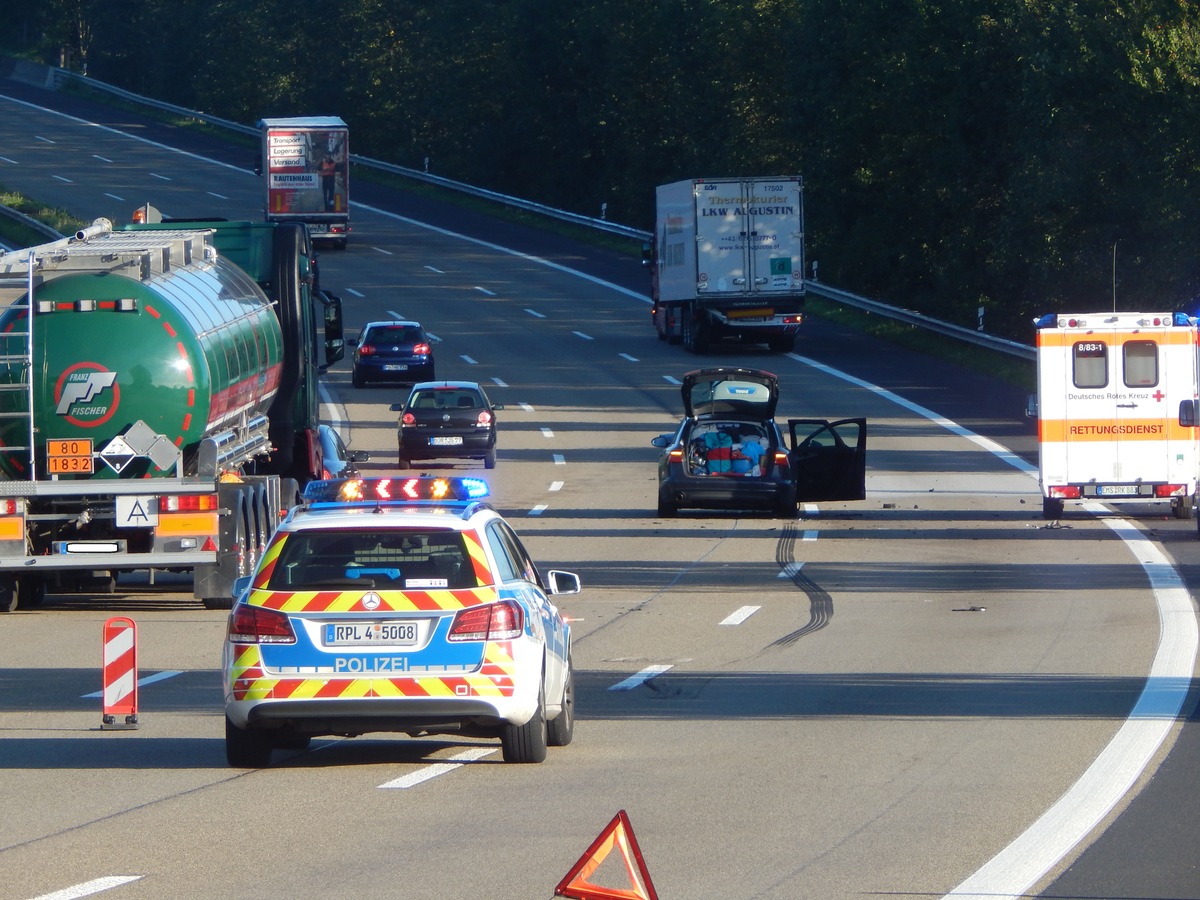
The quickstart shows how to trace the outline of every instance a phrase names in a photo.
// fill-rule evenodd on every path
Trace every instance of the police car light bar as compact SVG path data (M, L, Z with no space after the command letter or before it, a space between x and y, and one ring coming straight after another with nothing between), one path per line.
M483 499L489 496L490 492L486 481L476 478L449 478L425 476L401 478L361 478L314 481L306 485L303 498L307 504L359 504L467 501Z

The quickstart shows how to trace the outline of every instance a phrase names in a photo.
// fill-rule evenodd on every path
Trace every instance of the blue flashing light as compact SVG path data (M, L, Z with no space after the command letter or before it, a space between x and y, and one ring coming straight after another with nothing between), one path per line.
M1054 327L1057 322L1057 314L1050 313L1034 319L1034 328L1041 328Z
M1185 312L1175 312L1173 315L1173 324L1177 326L1189 326L1194 324L1194 320Z
M327 480L310 482L305 488L304 499L308 504L357 504L362 505L458 502L485 499L490 493L487 483L479 478L449 478L426 476L391 478L359 478Z

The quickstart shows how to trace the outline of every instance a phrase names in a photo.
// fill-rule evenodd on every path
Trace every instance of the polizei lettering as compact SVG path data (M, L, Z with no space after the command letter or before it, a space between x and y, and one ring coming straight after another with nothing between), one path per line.
M336 657L334 663L334 670L338 673L364 673L408 672L409 665L407 657Z

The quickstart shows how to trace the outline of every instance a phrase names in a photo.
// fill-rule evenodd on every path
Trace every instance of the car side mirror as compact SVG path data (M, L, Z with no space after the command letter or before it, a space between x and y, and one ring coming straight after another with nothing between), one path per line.
M656 447L661 449L665 449L671 445L674 435L670 433L659 435L651 439L651 444Z
M253 580L253 575L247 575L236 578L233 583L231 596L235 604L248 590Z
M499 403L492 404L493 411L504 410L504 405Z
M1039 414L1038 396L1035 392L1028 395L1026 408L1025 409L1025 416L1028 418L1037 418Z
M404 403L394 403L389 406L389 411L396 412L401 412L404 407Z
M581 593L581 584L578 574L557 570L550 570L547 574L551 595Z

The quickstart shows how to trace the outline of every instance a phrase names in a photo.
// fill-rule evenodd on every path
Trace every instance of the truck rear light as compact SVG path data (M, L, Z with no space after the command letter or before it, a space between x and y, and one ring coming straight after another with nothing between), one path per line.
M462 610L454 618L446 639L452 641L476 641L513 639L520 636L523 631L524 616L521 607L515 602L508 599Z
M1182 484L1166 484L1155 486L1155 496L1159 498L1166 498L1186 495L1187 486Z
M278 611L243 605L238 605L230 616L227 636L232 643L250 644L257 643L271 643L280 644L297 642L288 616Z
M1065 485L1063 486L1051 486L1047 489L1049 498L1070 499L1078 499L1082 496L1080 488L1076 486Z
M218 510L219 506L217 495L213 494L189 494L187 495L177 495L163 496L159 498L159 512L193 512Z
M22 514L24 510L23 502L17 499L2 499L0 502L0 515L13 515Z

